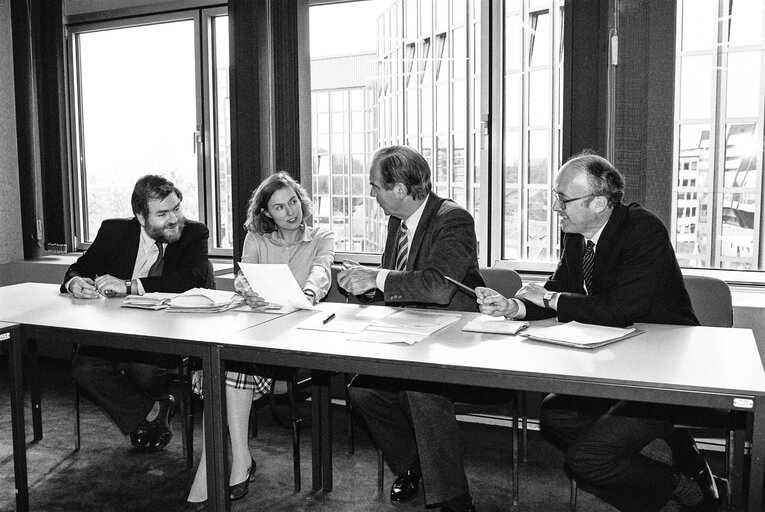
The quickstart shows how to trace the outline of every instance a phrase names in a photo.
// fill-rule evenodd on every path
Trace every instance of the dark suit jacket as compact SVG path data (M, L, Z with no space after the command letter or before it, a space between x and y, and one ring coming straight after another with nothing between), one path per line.
M557 317L560 322L576 321L594 324L624 327L637 322L692 325L698 325L668 233L660 219L636 203L616 206L599 239L595 254L592 289L590 295L585 294L583 283L582 260L584 249L584 237L579 234L564 234L562 254L556 270L545 284L545 289L561 292L557 305ZM526 319L536 319L554 316L555 312L524 300L527 310Z
M374 300L384 300L387 305L466 311L478 311L476 298L443 279L442 274L453 278L472 288L485 285L479 270L477 255L477 244L473 217L452 200L440 198L432 192L428 197L427 202L410 247L406 271L391 270L386 279L384 295L378 290ZM388 233L381 268L392 269L395 265L395 256L401 219L390 216L388 223Z
M61 289L61 293L66 293L65 284L75 276L94 278L98 275L109 274L121 279L131 279L139 246L141 225L135 217L130 219L108 219L103 222L94 241L85 253L67 269ZM162 276L140 278L145 292L163 292L180 293L192 288L204 286L208 270L207 242L209 235L209 230L204 224L187 219L180 239L166 246Z

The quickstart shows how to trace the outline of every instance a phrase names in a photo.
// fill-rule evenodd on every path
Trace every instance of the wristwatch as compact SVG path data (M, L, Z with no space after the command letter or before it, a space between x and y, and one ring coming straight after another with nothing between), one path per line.
M550 291L546 291L543 296L543 301L545 308L550 308L550 300L551 302L555 295L555 292Z
M129 279L124 282L126 289L126 295L131 295L132 289L132 281L133 280Z

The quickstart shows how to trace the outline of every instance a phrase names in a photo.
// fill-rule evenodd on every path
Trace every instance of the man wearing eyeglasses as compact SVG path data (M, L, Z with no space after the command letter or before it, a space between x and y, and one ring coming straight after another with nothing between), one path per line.
M563 235L560 261L553 275L542 285L531 283L524 285L514 298L508 299L488 288L476 288L481 313L511 318L540 319L556 316L560 322L576 321L585 323L623 327L639 322L690 325L698 325L667 231L659 218L636 203L623 204L624 179L609 161L595 154L585 153L572 158L561 167L554 179L554 209L559 216ZM581 487L623 511L647 512L660 510L670 500L676 501L684 511L716 511L727 492L727 482L713 476L687 429L674 429L675 407L634 402L551 394L543 401L540 419L541 431L546 439L565 452L567 472ZM665 439L672 450L675 463L671 466L640 454L642 448L658 437Z

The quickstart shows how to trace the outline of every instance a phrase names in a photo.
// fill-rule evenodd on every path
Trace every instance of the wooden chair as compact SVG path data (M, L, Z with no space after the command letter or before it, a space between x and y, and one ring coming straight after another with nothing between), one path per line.
M687 407L680 410L678 427L693 429L725 429L726 474L731 491L728 495L727 509L737 506L742 494L743 474L743 456L745 440L745 416L734 411ZM710 277L685 275L684 283L690 297L693 309L701 326L722 327L733 327L733 309L730 289L725 281ZM647 454L667 452L668 447L662 449L663 440L657 439L648 444L641 453ZM572 478L571 486L570 511L576 512L577 484ZM671 463L671 451L668 457ZM653 457L660 460L664 457Z

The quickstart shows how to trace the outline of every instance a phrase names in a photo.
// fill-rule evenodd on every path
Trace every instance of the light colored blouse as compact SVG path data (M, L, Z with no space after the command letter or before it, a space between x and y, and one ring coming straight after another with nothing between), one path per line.
M289 243L276 231L264 234L248 232L243 245L242 263L287 264L301 289L313 291L317 302L328 293L331 285L331 265L334 260L335 247L334 234L322 227L307 227L304 223L300 229L302 234L295 243ZM240 270L235 282L235 290L240 291L246 289L248 284ZM258 291L257 283L249 283L253 290Z

